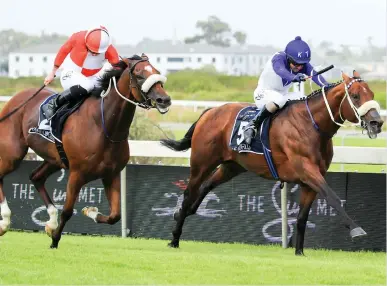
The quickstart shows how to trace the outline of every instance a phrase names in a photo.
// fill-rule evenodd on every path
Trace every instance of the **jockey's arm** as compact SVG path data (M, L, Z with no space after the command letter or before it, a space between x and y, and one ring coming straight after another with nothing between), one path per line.
M113 64L113 66L119 62L119 56L117 51L115 47L111 45L110 45L107 50L105 54L105 57L112 66Z
M61 47L58 52L54 61L54 65L53 72L57 72L55 71L60 67L64 60L71 51L75 45L76 41L76 33L74 33Z
M286 81L290 82L294 79L296 75L288 71L286 67L283 59L281 55L279 54L278 54L273 57L272 62L273 69L277 75L278 74L282 79L288 80Z
M315 83L321 87L329 84L322 75L317 75L319 76L313 76L312 79ZM315 74L316 72L311 64L307 63L305 66L305 74L309 76Z

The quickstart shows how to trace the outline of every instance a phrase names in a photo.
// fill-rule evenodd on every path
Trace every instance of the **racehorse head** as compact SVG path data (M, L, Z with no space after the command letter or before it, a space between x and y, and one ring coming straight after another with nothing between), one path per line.
M160 74L160 72L151 65L148 58L144 53L140 57L136 55L130 58L122 59L127 64L127 68L129 76L129 85L130 91L135 100L147 108L154 107L162 114L168 112L171 103L171 99L164 89L163 85L166 81L166 77Z
M377 137L377 134L381 132L381 128L384 123L380 116L380 106L374 99L374 94L371 90L366 82L361 78L359 73L354 70L352 78L342 72L345 94L342 100L340 108L340 117L342 113L344 118L351 122L356 123L357 120L367 132L369 138L373 139ZM346 96L348 100L345 100Z

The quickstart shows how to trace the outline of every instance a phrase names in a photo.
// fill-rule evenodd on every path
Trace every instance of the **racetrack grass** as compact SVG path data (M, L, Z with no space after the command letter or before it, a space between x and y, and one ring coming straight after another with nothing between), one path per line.
M166 246L167 240L123 239L118 237L80 236L64 235L57 250L49 249L50 239L43 233L10 232L0 238L1 271L0 284L60 284L64 285L119 284L204 284L209 285L224 284L275 284L309 285L324 284L343 284L347 285L386 284L386 253L332 251L305 249L306 257L295 257L293 248L283 249L278 245L272 246L261 246L241 244L218 244L181 241L181 249L171 249Z

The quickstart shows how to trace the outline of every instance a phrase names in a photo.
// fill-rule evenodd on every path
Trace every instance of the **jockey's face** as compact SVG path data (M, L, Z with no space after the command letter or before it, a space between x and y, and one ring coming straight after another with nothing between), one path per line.
M298 73L304 66L303 64L299 64L295 62L291 59L289 59L289 64L290 68L293 72Z
M290 63L290 67L292 71L297 73L302 69L304 65L300 64L292 63Z

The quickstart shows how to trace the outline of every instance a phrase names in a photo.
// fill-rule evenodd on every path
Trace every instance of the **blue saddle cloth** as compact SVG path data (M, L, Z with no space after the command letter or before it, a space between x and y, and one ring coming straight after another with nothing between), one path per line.
M69 116L71 114L78 109L78 107L82 104L85 99L84 98L77 102L73 103L67 103L61 106L56 112L52 119L48 120L45 116L42 107L47 104L50 99L59 96L55 93L45 99L41 104L39 108L39 116L38 125L29 129L28 133L34 134L38 134L47 140L53 143L56 141L62 143L62 131L66 120Z
M264 155L272 175L276 179L278 179L278 174L273 162L271 154L269 138L269 131L271 123L272 116L270 116L264 120L260 127L257 136L253 138L250 145L244 141L243 130L246 125L252 120L259 111L259 109L255 106L249 106L240 110L236 117L230 139L229 145L231 149L239 153L246 153L246 152Z

